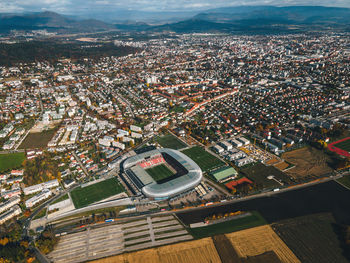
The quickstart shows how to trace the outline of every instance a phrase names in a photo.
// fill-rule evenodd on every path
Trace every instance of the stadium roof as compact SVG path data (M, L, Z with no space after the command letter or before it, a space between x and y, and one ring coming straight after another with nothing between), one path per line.
M229 177L237 175L237 171L234 168L230 167L225 167L218 169L212 172L212 174L218 182L219 181Z
M198 185L201 181L202 177L202 172L199 166L191 159L189 157L178 151L166 148L162 148L160 149L152 150L129 158L124 162L123 166L124 170L132 170L133 172L143 184L143 186L141 190L146 196L154 198L168 198L189 190L193 188ZM165 153L169 155L173 158L187 170L187 174L177 177L164 183L158 184L152 177L148 175L146 171L137 164L141 161L147 158L157 155L161 153Z

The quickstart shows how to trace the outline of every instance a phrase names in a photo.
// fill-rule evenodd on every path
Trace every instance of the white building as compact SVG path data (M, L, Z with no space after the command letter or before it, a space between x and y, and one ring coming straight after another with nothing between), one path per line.
M119 142L113 141L112 143L113 147L120 148L118 149L124 150L125 149L125 145L124 144Z
M142 132L142 128L134 125L130 125L130 130L136 132L140 132L138 133Z
M19 206L17 205L15 205L6 212L0 215L0 224L2 224L8 220L18 215L22 212Z
M6 201L0 204L0 213L1 213L15 205L19 203L20 203L20 197L18 196L14 196L16 197L13 197Z
M98 141L99 144L106 147L110 147L112 142L114 142L113 140L109 140L104 138L100 138Z
M233 148L231 144L225 141L221 142L220 141L220 145L227 151L232 150L232 148Z
M249 145L250 143L251 142L247 139L243 137L241 137L237 139L239 140L238 141L242 142L244 146L245 145Z
M254 161L253 159L249 157L244 157L246 158L239 159L235 161L235 165L239 167L241 167L248 164L252 163Z
M131 132L131 137L134 138L142 138L142 134L135 132Z
M50 190L46 189L45 188L42 192L34 196L26 201L25 204L27 208L31 208L32 207L36 204L46 199L50 196L51 196L52 192Z
M118 129L118 134L120 134L124 136L128 136L129 134L129 132L121 129Z
M243 143L235 139L232 139L231 142L235 147L240 147L244 144Z
M224 148L220 147L222 146L216 145L214 146L213 147L214 151L215 151L220 154L221 153L225 152L224 151Z
M27 195L35 193L43 190L44 189L48 189L59 186L59 183L57 179L55 179L53 180L39 184L27 187L23 189L24 194Z
M17 188L19 189L13 189L1 192L1 196L6 199L13 197L18 196L21 194L21 189Z
M240 151L235 153L234 153L229 156L230 161L232 161L243 158L244 157L246 157L246 154L244 152Z

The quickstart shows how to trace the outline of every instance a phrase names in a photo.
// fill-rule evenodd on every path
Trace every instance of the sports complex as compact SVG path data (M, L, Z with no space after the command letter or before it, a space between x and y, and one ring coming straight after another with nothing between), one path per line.
M194 161L184 154L176 150L165 148L161 148L139 154L126 159L122 165L123 178L131 190L136 194L142 194L149 198L157 200L167 199L173 197L190 190L197 186L201 182L202 176L202 170Z
M340 155L347 157L350 157L350 137L349 137L342 139L338 141L332 143L328 145L328 149L331 151L335 152Z

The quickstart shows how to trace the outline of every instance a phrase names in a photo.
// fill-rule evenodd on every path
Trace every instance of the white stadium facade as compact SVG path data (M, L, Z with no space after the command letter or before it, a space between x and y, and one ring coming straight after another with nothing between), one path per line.
M161 148L145 152L131 157L125 160L122 165L122 169L124 180L135 194L142 194L151 199L158 200L168 199L195 188L202 181L202 171L198 165L191 159L189 157L178 151L166 148ZM172 175L157 181L146 170L160 165L166 165L169 169L173 171Z

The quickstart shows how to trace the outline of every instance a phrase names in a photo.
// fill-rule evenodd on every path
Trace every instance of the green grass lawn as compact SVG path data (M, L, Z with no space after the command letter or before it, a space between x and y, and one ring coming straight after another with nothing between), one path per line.
M173 175L174 174L166 165L162 164L148 169L146 169L146 172L157 182Z
M189 157L195 162L196 162L203 171L206 172L219 167L225 165L225 163L202 148L198 146L196 146L189 149L187 149L183 151L182 152Z
M34 220L37 219L44 217L46 214L46 209L45 208L43 209L33 218Z
M338 179L337 181L341 183L343 185L349 188L350 188L350 174L344 176L343 177Z
M0 172L3 172L8 170L17 168L21 167L22 164L25 159L25 153L19 152L18 153L0 154Z
M102 200L125 191L123 187L115 178L111 178L95 184L87 186L83 188L79 187L75 189L71 192L71 197L75 207L78 208L84 207L95 202Z
M348 152L350 152L350 139L336 144L333 146L339 148Z
M169 148L177 150L187 147L187 145L176 137L171 134L166 134L166 135L159 137L156 138L156 140L161 146L165 148Z
M54 204L58 203L65 200L69 199L69 198L68 194L66 194L62 196L53 202L52 201L51 205Z
M198 239L210 236L221 234L234 232L266 224L266 222L262 216L257 212L253 210L252 215L246 217L235 219L228 221L207 226L203 227L195 228L188 228L189 232L193 235L194 238Z

